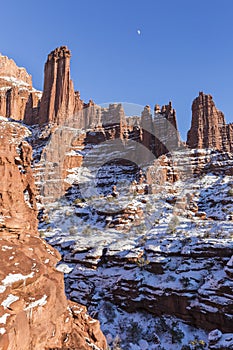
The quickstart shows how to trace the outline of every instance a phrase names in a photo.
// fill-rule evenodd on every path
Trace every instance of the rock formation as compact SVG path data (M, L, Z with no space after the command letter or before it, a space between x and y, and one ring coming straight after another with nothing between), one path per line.
M182 145L177 128L176 113L171 103L161 107L155 104L153 116L149 106L144 107L141 117L126 117L121 104L111 104L106 108L96 105L91 99L87 104L81 100L79 92L74 90L70 75L70 52L64 45L49 53L45 68L43 99L32 87L31 78L26 71L4 56L0 56L0 115L23 121L32 126L32 134L20 123L14 123L0 117L0 249L2 256L0 267L0 349L69 350L106 349L106 342L98 323L87 315L85 307L66 300L63 285L63 276L57 269L66 273L66 291L73 301L82 302L96 312L101 312L101 302L113 303L118 307L137 312L142 309L159 317L164 314L177 317L190 324L212 331L215 327L224 332L232 332L232 299L233 277L232 238L232 183L229 178L232 174L233 124L226 124L224 116L215 106L211 96L200 93L193 103L192 123L187 142L189 148ZM36 198L49 200L50 204L40 215L40 229L61 252L63 264L55 268L60 258L58 252L42 240L37 233ZM210 338L211 348L215 348L218 340ZM31 169L32 147L34 152L33 173ZM25 136L32 146L24 141Z
M105 339L100 330L99 322L92 319L87 315L85 307L69 301L65 298L64 287L63 274L55 269L55 266L60 259L60 255L40 238L33 234L29 234L23 239L15 239L10 236L8 231L5 231L0 239L1 258L0 269L1 304L0 309L0 348L5 350L10 349L33 349L37 350L62 349L77 349L90 350L91 344L96 345L96 349L106 349L106 344Z
M177 126L176 113L175 109L172 107L172 103L170 101L169 104L162 106L161 111L159 105L155 105L154 112L154 119L153 124L155 135L155 139L154 152L157 157L168 152L174 151L181 145L180 138Z
M54 123L58 125L64 123L65 120L72 116L75 110L75 96L73 84L70 78L70 61L71 53L65 45L61 47L57 48L49 54L44 70L44 86L43 93L40 106L39 119L40 126L41 125L50 123Z
M213 148L218 150L229 151L231 152L233 149L233 124L226 124L224 116L222 112L217 109L215 105L211 95L207 95L202 92L200 92L198 97L193 101L192 108L192 120L191 127L188 133L187 140L187 144L192 148Z
M38 120L38 107L39 101L41 97L41 92L33 89L32 84L32 79L30 75L26 72L25 68L18 68L14 61L5 56L0 56L0 115L4 117L8 117L12 118L16 120L25 120L26 123L31 124L35 124Z
M65 237L64 232L56 235L56 239L52 239L54 246L59 247L63 254L63 261L75 267L66 279L66 290L73 300L78 300L81 294L83 301L96 310L103 299L128 311L135 312L142 309L157 316L165 314L183 319L189 324L211 331L216 328L224 332L232 332L232 300L231 296L233 287L232 260L232 239L231 234L232 222L221 219L217 222L209 217L216 210L226 215L226 202L232 205L231 194L227 195L232 185L227 176L221 180L218 176L207 176L200 179L198 177L186 182L180 182L176 187L169 184L163 185L163 190L155 195L141 196L135 196L128 208L128 219L125 213L114 215L110 212L107 218L98 209L93 215L93 208L79 198L77 193L70 191L70 202L62 203L69 212L69 216L73 218L72 226ZM131 220L135 222L139 219L139 206L150 226L143 229L143 225L131 226L129 234L122 236L107 228L97 231L94 221L98 213L97 223L103 222L107 219L109 223L109 227L125 228ZM63 209L56 208L48 213L57 233ZM201 203L205 213L198 212ZM204 187L212 179L212 186ZM80 230L81 221L83 217L83 231ZM209 197L209 202L203 203L205 197ZM105 285L105 292L101 289Z
M32 149L27 143L23 141L23 137L28 136L28 130L15 123L10 123L2 121L0 125L1 140L0 147L0 175L1 179L0 186L0 230L11 230L16 234L25 236L26 233L38 230L37 229L36 210L36 204L35 197L36 193L33 175L31 168L32 154Z
M97 350L106 349L106 341L100 329L98 321L92 319L87 315L85 307L69 301L65 298L63 274L56 270L55 266L60 259L59 253L41 239L37 231L37 213L35 199L36 192L31 169L32 151L30 146L22 139L29 134L27 129L19 124L1 120L0 125L1 140L0 147L0 245L1 256L0 269L0 348L5 350L10 349L21 350L28 349L43 350L62 349L87 350L94 346Z
M149 150L157 157L172 151L176 150L181 144L177 126L176 113L172 106L171 102L168 103L170 104L162 106L162 108L157 104L155 105L154 110L154 114L153 118L150 110L150 106L145 106L141 116L140 131L142 144Z
M154 131L152 119L152 115L150 110L150 106L148 105L146 105L143 110L141 116L142 140L142 144L147 148L150 150L154 149L154 142L155 140Z
M22 85L31 87L32 89L32 79L31 75L28 74L25 68L19 67L16 64L12 59L10 59L6 56L0 55L0 75L1 79L6 79L9 83L14 83L14 81Z

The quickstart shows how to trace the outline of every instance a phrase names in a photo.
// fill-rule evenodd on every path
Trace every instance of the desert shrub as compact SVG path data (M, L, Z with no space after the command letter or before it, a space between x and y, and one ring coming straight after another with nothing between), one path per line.
M147 240L147 239L146 235L144 235L139 239L138 243L140 246L144 246L146 244Z
M136 322L134 321L128 326L127 326L126 330L127 336L127 340L132 341L134 343L136 343L141 339L142 335L142 330L141 326Z
M233 196L233 188L232 188L228 190L227 195L229 196Z
M49 217L45 217L44 220L45 224L47 225L51 224L50 223ZM43 220L42 219L42 221L43 221Z
M182 276L180 279L181 284L182 282L183 287L188 287L190 284L190 279L188 277Z
M104 305L104 313L109 323L113 322L116 316L115 310L113 305L109 302L105 302Z
M46 231L40 231L39 234L41 238L45 238L46 237L45 232Z
M87 235L91 235L92 233L92 229L90 225L86 225L84 229L82 230L82 234Z
M176 280L175 276L174 275L170 275L166 278L166 282L170 282L171 281L172 282Z
M180 328L179 327L177 322L172 322L172 325L170 329L170 333L172 337L172 342L173 344L180 343L181 343L182 339L184 338L184 334Z
M76 235L77 233L77 228L75 226L71 226L69 229L70 236L71 235Z
M82 203L85 201L81 198L76 198L73 202L73 204L77 205L78 204Z
M202 350L206 349L206 344L204 340L198 339L197 335L194 340L192 340L189 342L191 350Z
M180 222L177 216L175 214L170 221L168 225L167 233L169 234L173 234L176 233L177 229L177 225L178 226Z
M142 270L150 263L150 261L142 257L140 258L138 258L137 263L138 267Z
M157 321L155 326L156 330L156 332L161 333L163 333L167 331L168 327L167 322L166 324L166 320L164 316L161 316L159 320Z
M113 350L121 350L121 345L120 347L121 341L121 340L119 336L117 335L114 340L113 343Z

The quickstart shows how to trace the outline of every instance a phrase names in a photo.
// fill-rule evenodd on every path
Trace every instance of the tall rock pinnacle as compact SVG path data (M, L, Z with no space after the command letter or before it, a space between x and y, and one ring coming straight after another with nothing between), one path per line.
M202 92L200 92L198 97L193 101L192 108L192 120L191 127L188 133L187 140L187 144L192 148L212 148L220 150L228 151L232 151L233 147L232 142L233 138L233 134L232 132L233 128L233 124L226 124L225 118L223 113L217 109L211 95L207 95Z
M62 46L57 48L49 54L44 70L44 87L41 102L39 116L39 121L40 125L47 123L52 123L61 124L67 118L73 114L75 106L75 97L73 83L70 78L70 60L71 54L66 46Z

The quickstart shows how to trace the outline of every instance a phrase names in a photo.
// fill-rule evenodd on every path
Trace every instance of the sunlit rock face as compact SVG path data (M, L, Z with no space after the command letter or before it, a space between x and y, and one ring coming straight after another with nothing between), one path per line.
M56 49L49 54L44 70L44 84L43 93L40 106L39 119L40 125L47 123L53 123L60 124L65 121L65 119L72 115L73 115L75 107L75 96L74 91L73 84L70 78L70 59L71 53L65 45Z
M32 148L28 143L24 141L24 137L29 136L29 130L17 123L11 123L4 121L0 121L0 131L1 135L0 150L0 156L1 160L0 167L0 174L1 178L0 187L0 226L2 230L8 229L23 236L27 233L37 229L36 208L36 201L35 199L36 191L33 174L31 167L32 155Z
M41 96L41 92L36 90L32 86L32 78L27 72L25 68L18 67L13 60L5 56L0 55L0 116L12 118L16 120L23 120L29 124L35 124L38 120L39 103Z
M82 349L87 350L91 347L101 350L106 350L106 341L100 329L99 322L88 315L85 307L67 300L65 295L63 274L56 269L56 265L60 259L59 253L40 238L37 229L37 211L35 198L37 193L31 168L32 154L32 147L23 139L31 133L27 128L18 123L1 120L0 125L1 140L0 145L0 245L1 258L0 267L0 348L5 350L10 349L20 350L33 348L38 350L61 349Z
M232 152L233 146L233 124L226 124L224 116L222 112L217 109L215 105L211 95L207 95L202 92L200 92L198 97L193 101L192 108L192 122L191 127L188 133L187 144L192 148L212 148L220 150Z

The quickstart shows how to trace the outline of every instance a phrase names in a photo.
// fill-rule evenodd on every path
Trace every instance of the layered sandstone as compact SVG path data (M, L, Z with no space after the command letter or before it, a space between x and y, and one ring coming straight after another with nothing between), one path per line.
M92 168L96 168L98 164L102 165L106 161L117 159L122 159L122 166L125 159L132 161L140 167L147 162L151 162L161 155L166 153L170 150L174 150L181 146L177 127L175 111L170 104L163 106L161 110L157 108L153 117L150 113L150 106L145 106L141 119L135 119L126 118L122 104L111 104L107 107L103 108L97 105L90 100L84 107L74 115L67 119L60 125L56 125L52 128L48 128L51 132L45 135L45 141L42 147L40 142L33 139L32 142L34 149L39 144L42 150L40 160L35 166L36 180L40 187L43 198L50 201L63 195L65 191L72 183L65 178L82 166ZM94 162L89 162L92 156ZM82 164L86 160L89 164Z
M1 253L0 278L0 348L5 350L10 349L21 350L30 349L41 350L60 349L87 350L93 347L98 350L106 348L106 341L100 329L99 322L91 318L87 315L85 307L68 301L65 296L63 274L56 270L55 266L60 259L60 254L39 237L37 230L37 213L35 199L36 192L31 169L32 154L31 147L22 139L30 134L27 129L19 124L1 121L0 126L1 135L0 154L0 173L1 177L0 192L0 249Z
M141 115L141 119L142 137L142 143L149 149L153 149L154 139L155 139L152 118L151 110L149 105L146 105L143 110Z
M127 196L128 210L117 212L117 207L113 200L103 206L104 198L100 198L98 207L95 206L95 198L84 203L77 188L73 187L66 202L62 202L63 209L56 202L48 214L56 233L63 213L69 211L63 222L65 231L50 240L62 251L63 261L77 267L67 276L66 283L67 291L73 300L77 300L82 294L82 300L96 310L103 299L131 312L143 310L158 316L166 314L180 318L188 323L211 331L216 328L224 332L232 332L232 239L232 220L228 216L232 209L232 182L230 176L220 177L211 173L200 178L191 177L185 181L179 181L176 185L163 182L161 191L154 194L139 193L131 198ZM129 233L122 235L111 230L113 226L122 232L132 222ZM99 190L103 183L109 182L110 167L104 178L100 176ZM209 156L209 163L222 160L219 153L219 158ZM169 162L163 155L163 166L169 168ZM145 224L138 224L139 208L141 212L141 220ZM213 213L222 213L218 219L214 219ZM180 153L180 159L184 158L184 153ZM74 219L69 227L70 217ZM99 232L96 224L101 225ZM110 207L115 210L107 212Z
M155 132L155 140L154 151L157 156L176 150L181 144L177 124L176 112L172 105L171 100L168 105L165 105L160 109L159 105L155 105L154 112L154 118L153 125Z
M22 86L28 86L32 88L32 79L31 75L28 74L25 68L19 67L16 64L12 59L10 59L6 56L0 55L0 75L1 79L5 79L9 81L9 76L13 82L14 81L21 83Z
M37 122L39 106L39 101L41 97L40 91L33 89L32 84L32 79L25 69L17 66L14 61L5 56L0 56L0 115L5 117L9 117L18 120L23 120L29 124L34 124Z
M15 123L10 123L2 121L0 124L1 142L0 147L0 175L1 179L0 186L0 231L10 230L14 232L14 234L24 235L29 232L36 231L37 224L36 215L36 203L35 198L36 192L33 175L31 168L32 154L32 148L22 139L29 134L27 129Z
M44 87L41 102L39 116L39 121L40 125L51 123L54 123L58 125L64 123L64 121L73 115L75 111L75 103L79 105L79 99L78 95L75 96L73 84L70 77L70 61L71 53L65 45L61 47L57 48L48 55L47 61L45 65L44 72Z
M153 118L150 110L150 106L146 106L143 111L141 117L141 123L142 143L158 157L170 151L176 150L181 144L179 135L177 127L176 112L172 105L171 101L169 104L161 107L157 104L155 105L154 110L154 114Z
M64 289L63 274L54 268L60 258L58 253L41 239L32 234L28 234L24 239L19 240L9 236L9 232L5 231L0 241L0 246L2 259L0 265L1 300L0 313L0 348L5 350L8 349L31 349L40 350L59 349L88 350L92 345L99 349L106 349L106 343L103 335L100 330L99 322L91 318L87 315L85 307L66 300Z
M192 120L191 127L188 133L187 140L187 144L192 148L213 148L219 150L228 151L232 152L233 148L232 142L233 138L233 128L232 124L226 124L225 118L223 113L217 109L214 103L213 99L211 95L207 95L202 92L200 92L198 97L193 101L192 108Z
M147 169L146 178L150 188L150 192L155 193L163 191L163 186L168 182L172 184L179 180L183 181L195 177L199 177L209 173L219 176L226 175L233 176L233 157L232 153L209 149L191 149L183 148L183 149L160 156L158 159L154 160L152 164Z

